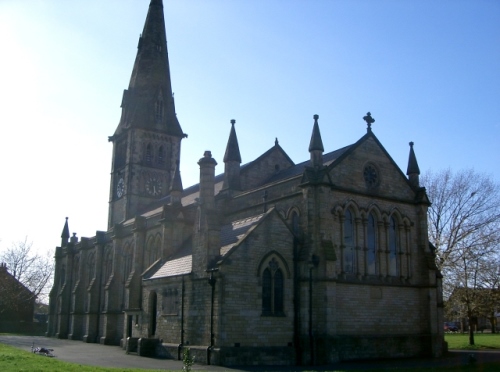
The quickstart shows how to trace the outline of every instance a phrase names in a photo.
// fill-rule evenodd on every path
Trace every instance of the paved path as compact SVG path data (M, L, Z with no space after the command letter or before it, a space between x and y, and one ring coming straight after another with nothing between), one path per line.
M182 371L182 362L168 359L160 359L140 357L136 355L126 355L123 349L117 346L109 346L38 336L6 336L0 335L0 342L29 351L34 342L35 346L52 348L57 359L78 364L109 367L126 368L158 369L176 371ZM297 371L368 370L376 368L389 370L394 369L401 370L407 368L420 368L458 366L470 364L469 357L473 353L476 360L475 364L480 365L484 363L497 362L500 370L500 351L451 351L445 357L437 359L427 358L356 362L344 362L329 366L305 367L277 367L269 366L228 368L219 366L193 365L193 371L225 371L232 372L255 371Z

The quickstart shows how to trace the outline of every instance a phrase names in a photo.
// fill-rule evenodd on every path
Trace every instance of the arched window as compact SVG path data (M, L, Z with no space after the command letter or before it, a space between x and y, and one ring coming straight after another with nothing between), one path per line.
M353 273L354 271L355 259L354 255L355 241L355 228L354 219L350 210L346 209L344 216L344 243L343 266L343 271L346 273Z
M146 267L148 267L161 257L161 237L157 234L156 238L152 236L148 239L146 249L145 255L145 259Z
M398 276L398 267L397 263L398 257L397 258L398 252L399 243L398 234L398 230L397 232L398 227L395 218L391 217L390 221L389 232L389 265L388 263L389 269L389 276Z
M280 316L284 315L284 280L283 273L279 266L278 262L273 258L269 263L269 267L265 268L262 274L262 316Z
M129 275L132 270L133 255L132 248L130 244L127 244L124 249L123 258L123 278L124 282L127 280Z
M164 159L164 150L163 146L160 146L159 150L158 151L158 163L163 164L165 160Z
M87 262L87 271L89 284L92 279L94 279L95 273L95 253L93 252L91 252L88 257Z
M76 254L73 259L73 282L76 283L80 278L79 279L80 271L80 254Z
M110 248L108 248L105 253L104 265L105 281L106 283L112 273L112 263L113 265L112 249Z
M151 163L152 159L152 148L151 144L148 144L146 147L145 159L147 163Z
M377 246L376 225L376 221L372 214L369 214L368 218L367 233L367 275L376 275L376 258Z
M62 265L61 272L60 281L60 285L63 286L65 282L66 270L66 269L65 265Z
M152 237L150 237L147 242L146 247L145 256L144 258L145 268L149 267L152 263L154 261L152 261L154 253L154 238Z
M157 236L155 240L154 246L151 259L151 264L160 258L161 256L160 252L161 248L161 240L160 236Z

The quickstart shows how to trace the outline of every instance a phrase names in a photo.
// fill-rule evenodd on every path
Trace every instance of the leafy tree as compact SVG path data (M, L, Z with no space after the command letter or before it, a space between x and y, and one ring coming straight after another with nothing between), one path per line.
M486 280L485 269L489 263L497 262L500 239L500 186L493 181L489 176L478 173L470 169L453 173L450 169L436 173L429 173L422 177L421 183L426 186L428 196L432 204L428 210L429 233L429 239L436 248L436 263L443 275L443 287L444 297L449 299L453 292L460 288L460 293L457 297L461 303L466 316L471 325L482 310L484 288L494 289L492 285L499 285ZM473 326L469 328L469 344L474 345Z
M37 298L38 302L43 302L47 300L51 285L54 271L53 259L49 254L43 255L32 251L33 242L28 242L27 236L23 241L15 243L0 254L0 262L5 263L10 274L14 277L33 293L33 296Z

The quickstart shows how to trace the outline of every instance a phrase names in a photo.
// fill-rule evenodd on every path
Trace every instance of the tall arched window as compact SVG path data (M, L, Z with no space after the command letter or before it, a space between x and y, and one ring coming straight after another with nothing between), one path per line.
M154 256L154 238L152 237L150 237L147 242L146 247L145 256L144 258L145 268L149 267L154 261L152 261L152 260Z
M76 254L73 259L73 282L75 283L79 281L80 277L80 254Z
M104 267L105 278L105 282L107 282L107 281L111 275L112 271L113 258L112 255L112 249L109 247L108 247L105 252Z
M95 273L95 253L93 252L91 252L88 257L87 260L87 268L88 280L89 284L92 279L94 279Z
M269 262L269 266L262 272L262 315L267 316L280 316L284 315L284 280L283 273L279 266L278 262L274 258Z
M132 248L130 244L127 244L124 249L123 258L123 278L125 282L127 280L129 275L132 270L133 255Z
M151 163L152 159L152 145L150 144L149 143L146 147L145 159L147 163Z
M155 241L153 251L153 253L151 263L155 262L157 260L161 257L161 239L159 235L157 235Z
M164 150L163 146L160 146L158 150L158 162L159 164L163 164L165 160L164 159Z
M344 243L343 266L343 271L346 273L353 273L354 271L355 259L354 255L355 249L355 228L354 219L350 210L346 209L344 216Z
M376 227L376 223L375 219L371 213L368 217L367 234L367 275L376 275L376 260L377 244Z
M397 258L399 244L398 233L397 229L398 229L396 221L394 217L391 217L390 221L389 232L389 240L388 238L389 246L389 262L388 266L390 276L398 276L398 267L397 263L398 257Z

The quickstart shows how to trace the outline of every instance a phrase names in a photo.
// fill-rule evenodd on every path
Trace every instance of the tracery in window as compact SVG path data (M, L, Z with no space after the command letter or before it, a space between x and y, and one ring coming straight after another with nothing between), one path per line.
M269 263L267 268L262 272L262 315L267 316L279 316L284 315L284 281L283 272L275 258L273 257Z
M346 209L344 216L343 242L344 247L343 258L343 271L346 273L354 273L355 257L355 224L353 216L350 210Z
M368 217L367 230L367 250L366 254L367 254L366 260L367 266L367 275L376 275L376 260L377 244L376 225L376 221L371 212Z

